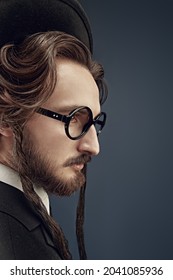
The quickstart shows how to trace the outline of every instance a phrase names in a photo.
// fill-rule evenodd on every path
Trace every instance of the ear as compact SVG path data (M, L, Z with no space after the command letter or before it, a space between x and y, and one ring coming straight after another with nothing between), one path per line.
M11 137L13 134L13 132L11 128L9 127L0 127L0 136L9 137Z

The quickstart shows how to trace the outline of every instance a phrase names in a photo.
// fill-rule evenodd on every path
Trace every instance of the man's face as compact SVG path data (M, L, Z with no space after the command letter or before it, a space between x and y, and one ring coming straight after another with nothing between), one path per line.
M35 113L33 117L28 121L24 131L24 140L23 147L28 166L28 170L29 176L34 183L45 188L47 192L51 192L60 195L69 195L83 185L85 181L84 167L86 162L90 161L91 157L99 153L99 145L98 140L94 126L92 125L87 133L80 140L71 140L66 135L63 122ZM88 70L79 64L76 63L69 60L57 59L57 74L58 80L54 91L52 95L42 107L56 112L62 114L67 115L74 109L81 106L88 106L92 111L94 117L100 113L99 90L92 76Z

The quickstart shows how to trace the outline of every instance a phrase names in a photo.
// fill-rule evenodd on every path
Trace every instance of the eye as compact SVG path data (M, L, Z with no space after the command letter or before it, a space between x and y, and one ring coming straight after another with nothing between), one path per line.
M80 115L80 113L76 112L78 113L76 113L72 116L71 121L73 123L77 123L75 122L79 121Z
M81 109L75 112L71 119L70 123L73 124L79 125L83 127L84 126L88 123L90 119L90 115L88 111L88 109L84 108Z

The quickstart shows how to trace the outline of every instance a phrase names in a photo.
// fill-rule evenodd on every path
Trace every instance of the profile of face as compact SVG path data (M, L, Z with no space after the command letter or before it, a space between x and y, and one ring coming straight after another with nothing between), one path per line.
M34 184L44 187L47 192L59 195L69 195L81 187L85 182L85 167L87 162L91 160L92 156L96 156L99 152L99 144L97 134L94 125L92 125L86 134L79 139L75 140L70 139L66 134L65 130L64 123L55 119L36 113L28 120L23 132L23 149L27 163L28 169L28 175ZM73 110L81 106L86 106L90 108L95 118L100 112L99 90L89 70L77 63L67 59L57 59L57 82L53 93L49 99L44 103L42 107L60 114L67 115Z

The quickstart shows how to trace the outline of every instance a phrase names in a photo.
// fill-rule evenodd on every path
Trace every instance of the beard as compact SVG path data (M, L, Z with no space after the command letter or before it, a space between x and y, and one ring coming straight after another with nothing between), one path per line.
M21 145L16 145L16 150L15 163L17 163L19 174L20 175L24 176L30 180L32 184L38 187L42 187L48 194L54 194L58 196L69 196L73 193L79 189L85 184L86 178L86 163L90 161L91 157L88 155L84 154L78 157L74 158L69 158L62 166L64 170L68 167L72 166L74 164L84 164L84 168L82 170L78 170L74 171L74 175L67 179L66 176L59 172L56 167L56 162L52 162L47 155L43 155L37 148L30 136L29 133L24 133Z

